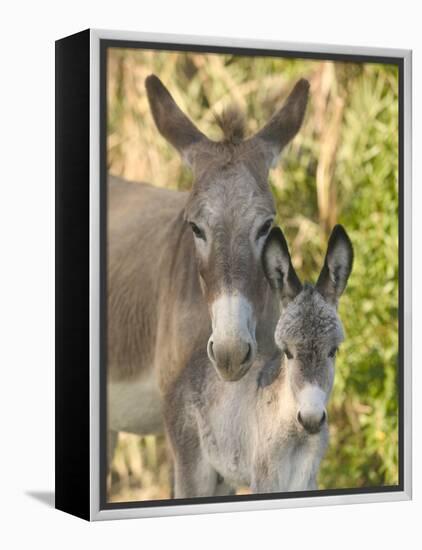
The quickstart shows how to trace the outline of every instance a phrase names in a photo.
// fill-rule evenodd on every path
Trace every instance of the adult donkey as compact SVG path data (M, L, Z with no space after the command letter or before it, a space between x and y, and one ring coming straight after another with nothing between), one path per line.
M242 378L255 360L258 348L262 356L272 356L277 353L272 337L279 313L263 273L260 259L263 245L273 223L275 209L267 178L284 146L293 138L301 126L307 103L309 85L306 80L298 81L283 106L257 134L245 140L242 119L234 110L219 121L225 137L221 142L212 141L202 134L179 108L168 91L155 75L146 78L146 89L154 121L161 135L173 145L193 171L194 181L190 193L172 191L110 177L108 201L108 402L109 461L119 430L142 434L162 432L162 400L186 365L208 356L223 380L232 381Z

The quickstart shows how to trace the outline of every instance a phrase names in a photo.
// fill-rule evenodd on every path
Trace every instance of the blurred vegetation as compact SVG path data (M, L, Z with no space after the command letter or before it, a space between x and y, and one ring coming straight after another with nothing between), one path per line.
M398 334L398 74L396 66L318 61L115 49L110 51L108 66L108 163L111 173L176 189L189 189L191 176L176 153L157 132L149 112L144 86L145 76L156 73L168 87L179 105L209 138L219 138L213 115L234 102L246 112L250 134L262 126L283 101L296 79L306 77L311 83L310 101L304 125L269 177L277 207L278 222L286 233L296 268L304 280L315 280L321 267L330 229L337 222L344 224L356 249L354 269L339 309L347 337L338 355L334 391L329 405L330 427L330 447L320 469L319 484L321 488L345 488L398 484L398 390L397 386ZM111 500L134 500L169 497L169 478L164 438L140 438L123 434L115 457L110 494Z

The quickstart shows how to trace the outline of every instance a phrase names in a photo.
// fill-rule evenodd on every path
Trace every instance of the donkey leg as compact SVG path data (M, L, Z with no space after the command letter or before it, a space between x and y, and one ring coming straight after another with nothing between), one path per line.
M203 436L198 420L200 416L193 403L189 382L182 376L178 380L175 386L171 387L164 397L164 418L168 440L172 451L174 468L174 492L175 498L181 498L213 496L217 485L217 473L204 452L201 442Z
M112 463L116 446L117 446L119 432L113 430L109 430L108 432L107 443L107 467L109 471L111 468Z
M107 434L107 491L109 491L111 487L111 468L113 460L115 449L117 445L119 432L113 430L109 430Z
M167 413L165 417L167 428L168 441L172 452L173 460L174 482L174 498L185 498L203 496L213 496L217 485L217 473L207 459L202 450L199 434L196 426L193 422L189 426L187 416L184 411L172 411Z
M214 496L217 485L217 473L209 463L202 457L194 461L187 462L183 461L176 461L175 468L175 498L201 497Z

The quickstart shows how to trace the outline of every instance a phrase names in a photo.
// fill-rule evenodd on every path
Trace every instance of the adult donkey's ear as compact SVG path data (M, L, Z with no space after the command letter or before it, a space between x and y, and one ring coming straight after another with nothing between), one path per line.
M293 267L286 240L280 228L274 227L271 231L265 243L262 256L263 269L271 287L279 293L283 306L296 297L302 289L302 285Z
M345 289L348 279L352 269L354 254L352 244L344 228L340 225L336 225L332 231L329 240L325 259L323 267L316 285L317 290L332 304L337 305L338 300Z
M293 138L301 127L305 114L309 92L309 82L304 79L300 79L296 84L282 107L271 119L252 139L261 142L264 146L264 151L268 164L268 168L274 167L282 150Z
M208 141L205 135L201 133L177 105L167 89L162 83L159 78L154 75L151 75L146 78L145 84L151 111L156 125L161 135L173 145L179 152L188 164L192 166L194 153L194 146L201 141Z

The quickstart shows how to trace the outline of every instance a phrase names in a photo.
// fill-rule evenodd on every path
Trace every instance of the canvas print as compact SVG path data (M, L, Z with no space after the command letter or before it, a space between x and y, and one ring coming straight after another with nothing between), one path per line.
M316 494L342 490L359 491L396 487L399 483L399 406L400 384L399 316L399 70L396 64L368 61L222 52L109 46L104 56L105 100L102 115L105 119L104 253L105 257L103 381L102 484L106 504L193 501Z

